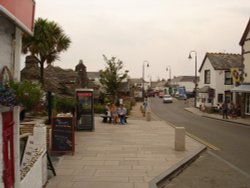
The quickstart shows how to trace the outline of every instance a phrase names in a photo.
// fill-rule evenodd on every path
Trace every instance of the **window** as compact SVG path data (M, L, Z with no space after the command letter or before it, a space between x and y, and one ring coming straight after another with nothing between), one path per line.
M206 84L210 84L211 75L210 70L205 70L205 74L204 83Z
M218 103L223 103L223 94L218 94Z
M232 85L233 81L232 83L232 76L230 71L225 71L225 85Z

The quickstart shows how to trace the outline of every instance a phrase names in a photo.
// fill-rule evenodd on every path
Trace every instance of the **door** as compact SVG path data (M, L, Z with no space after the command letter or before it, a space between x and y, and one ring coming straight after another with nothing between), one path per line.
M8 111L10 112L4 112L2 113L3 133L3 179L5 187L6 188L10 188L14 187L14 153L13 134L13 127L14 123L13 118L13 111Z
M250 94L248 93L246 93L245 98L245 113L246 115L250 115Z

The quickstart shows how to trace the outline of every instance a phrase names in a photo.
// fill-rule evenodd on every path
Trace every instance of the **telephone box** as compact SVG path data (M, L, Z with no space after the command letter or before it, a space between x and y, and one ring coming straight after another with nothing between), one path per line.
M93 89L76 89L76 118L76 129L79 130L94 130L94 106Z

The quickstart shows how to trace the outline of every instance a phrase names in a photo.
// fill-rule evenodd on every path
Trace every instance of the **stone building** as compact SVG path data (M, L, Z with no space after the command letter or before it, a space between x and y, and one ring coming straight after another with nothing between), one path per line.
M75 71L71 69L64 69L57 66L54 66L50 64L44 69L44 89L46 92L49 91L62 96L66 96L73 97L75 93L75 89L78 88L91 88L95 89L97 88L92 81L88 79L87 74L86 66L84 65L82 60L80 60L78 64L75 67ZM34 82L38 82L40 77L40 68L38 62L36 58L32 56L27 56L25 62L25 66L21 71L21 80L30 80Z

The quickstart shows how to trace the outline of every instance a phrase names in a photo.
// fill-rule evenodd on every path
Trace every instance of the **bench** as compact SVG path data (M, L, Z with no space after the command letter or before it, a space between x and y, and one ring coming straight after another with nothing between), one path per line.
M99 116L103 118L102 122L105 123L112 123L112 116L104 115L106 114L102 114ZM125 119L126 124L127 123L127 119L128 117L126 114Z
M102 114L99 116L103 118L102 122L107 123L109 119L109 123L113 122L112 121L112 116L104 115L106 114Z

